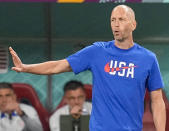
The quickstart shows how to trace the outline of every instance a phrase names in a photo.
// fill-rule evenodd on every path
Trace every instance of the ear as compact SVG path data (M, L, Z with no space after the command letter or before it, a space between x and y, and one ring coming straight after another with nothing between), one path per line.
M132 31L134 31L136 29L137 23L135 19L133 22L132 20Z

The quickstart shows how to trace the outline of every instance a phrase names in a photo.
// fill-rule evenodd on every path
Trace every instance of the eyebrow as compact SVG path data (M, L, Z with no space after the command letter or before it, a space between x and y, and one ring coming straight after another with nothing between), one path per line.
M125 19L126 20L128 18L122 17L118 17L117 19ZM111 21L113 19L116 19L115 17L111 17Z
M12 94L13 93L9 93L4 95L0 94L0 96L11 96Z

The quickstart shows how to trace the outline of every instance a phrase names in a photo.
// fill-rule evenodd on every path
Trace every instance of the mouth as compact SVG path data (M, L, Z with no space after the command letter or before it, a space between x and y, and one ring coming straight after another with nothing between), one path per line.
M117 36L121 33L118 31L114 31L114 35Z

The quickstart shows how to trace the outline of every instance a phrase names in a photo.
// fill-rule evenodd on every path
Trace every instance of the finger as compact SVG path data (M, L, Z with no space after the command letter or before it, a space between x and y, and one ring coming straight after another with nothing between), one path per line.
M80 114L72 114L73 118L78 119L80 116Z
M12 58L13 60L14 66L19 67L20 67L21 61L17 58Z
M16 61L16 60L20 62L20 61L19 57L15 54L12 54L12 59Z
M9 47L9 50L11 54L16 54L17 56L17 53L11 48L13 47Z
M20 66L21 62L22 63L20 59L17 55L18 54L16 54L12 52L11 53L13 62L15 66Z
M9 51L12 51L13 50L11 46L9 47Z
M81 113L82 111L82 109L77 110Z

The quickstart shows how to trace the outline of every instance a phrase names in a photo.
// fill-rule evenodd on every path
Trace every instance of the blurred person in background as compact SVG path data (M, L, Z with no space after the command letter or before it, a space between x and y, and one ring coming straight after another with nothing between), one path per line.
M11 84L7 83L0 83L0 131L43 131L42 126L37 113L35 109L31 106L17 102L17 97Z
M53 115L50 118L50 127L51 131L60 131L60 116L63 115L71 115L76 119L77 119L82 115L90 115L91 113L92 108L92 104L90 102L86 102L86 96L85 92L84 85L79 81L72 80L72 81L67 82L64 87L64 98L67 104L67 105L64 106L55 111Z

